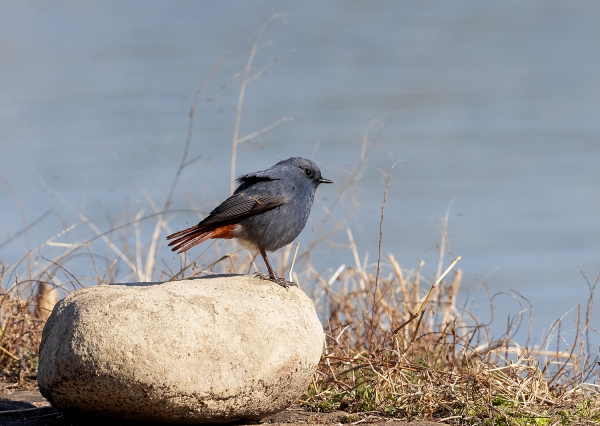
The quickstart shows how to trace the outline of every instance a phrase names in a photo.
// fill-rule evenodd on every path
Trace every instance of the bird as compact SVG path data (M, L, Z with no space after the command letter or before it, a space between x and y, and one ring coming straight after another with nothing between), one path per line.
M268 169L247 174L236 179L239 185L232 195L211 211L209 215L196 225L167 236L172 251L182 253L209 239L227 239L236 238L247 248L258 251L264 260L269 273L268 277L257 272L258 276L272 281L286 288L295 284L277 276L271 266L266 253L274 251L292 242L300 233L306 225L313 202L316 189L320 184L334 182L322 177L319 167L311 160L300 157L293 157L280 161Z

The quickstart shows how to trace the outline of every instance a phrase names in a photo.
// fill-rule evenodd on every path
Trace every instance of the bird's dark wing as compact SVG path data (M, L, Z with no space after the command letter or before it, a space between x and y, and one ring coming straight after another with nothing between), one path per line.
M238 218L256 214L282 205L288 201L288 197L273 195L250 195L243 193L236 193L227 199L218 206L203 220L198 224L198 228L212 228L216 224L226 224Z
M166 238L171 241L168 246L173 246L172 250L179 253L184 252L196 245L210 238L233 238L231 233L238 218L250 216L279 206L288 201L288 197L277 196L273 195L253 195L240 192L233 195L227 199L217 207L203 220L197 225L172 234Z
M235 193L243 191L249 187L257 183L261 182L279 180L269 175L268 170L265 171L255 172L240 176L236 179L239 185L235 192Z

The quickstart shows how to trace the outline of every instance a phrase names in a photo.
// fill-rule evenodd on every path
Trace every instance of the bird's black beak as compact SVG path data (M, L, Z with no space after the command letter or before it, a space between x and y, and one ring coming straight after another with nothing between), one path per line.
M333 183L333 181L326 179L322 177L321 177L316 181L320 184L323 183Z

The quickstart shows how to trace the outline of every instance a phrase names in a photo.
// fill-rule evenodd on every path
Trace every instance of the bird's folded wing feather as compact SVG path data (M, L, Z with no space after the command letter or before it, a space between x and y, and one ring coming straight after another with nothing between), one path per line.
M272 195L250 195L242 193L237 193L228 198L213 210L210 215L198 224L199 228L220 223L228 222L241 217L251 215L283 205L288 201L288 197Z

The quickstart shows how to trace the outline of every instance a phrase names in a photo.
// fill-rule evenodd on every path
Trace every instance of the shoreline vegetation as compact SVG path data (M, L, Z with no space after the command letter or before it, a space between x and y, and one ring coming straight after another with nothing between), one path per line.
M325 412L339 409L348 413L347 422L387 419L430 420L452 424L510 425L600 424L600 366L590 344L590 334L598 334L592 323L594 293L600 279L586 281L590 290L588 302L578 309L575 334L564 334L562 318L557 320L541 340L534 339L530 331L526 342L518 344L513 337L527 320L528 300L517 294L510 295L523 307L518 315L509 318L504 334L497 338L490 330L490 325L459 304L462 271L455 267L443 278L444 264L447 260L447 238L448 214L444 217L437 272L430 282L422 273L423 261L413 269L402 268L392 254L381 254L381 240L386 237L380 229L378 255L375 263L368 263L368 253L361 255L350 230L341 222L332 225L335 210L360 179L370 150L384 126L375 119L365 130L359 161L339 188L310 244L295 257L292 243L273 256L279 276L286 276L293 257L296 263L293 279L309 294L318 309L326 335L325 347L317 373L298 403L307 410ZM18 264L10 265L0 262L0 369L6 379L22 383L36 377L39 345L45 320L60 295L86 286L128 281L165 281L216 273L249 273L258 270L254 255L234 243L208 245L190 258L183 253L176 268L161 258L160 245L166 245L172 201L182 172L200 157L189 158L195 112L203 88L223 64L224 55L201 83L191 103L188 132L181 161L163 205L157 204L145 193L150 215L142 208L133 216L128 212L107 232L63 201L96 236L82 241L69 241L74 224L65 223L62 231L26 254ZM231 174L233 183L238 146L292 119L286 116L249 135L239 136L246 86L269 70L277 58L255 71L252 67L264 29L281 15L273 15L263 23L255 38L248 60L236 80L240 85L232 145ZM331 235L346 232L352 261L320 273L310 262L316 247L325 243ZM73 275L65 264L76 257L93 265L94 277ZM22 237L32 238L27 227L2 243L2 247ZM379 219L383 224L389 172ZM41 182L59 200L63 199L45 183ZM489 297L491 315L494 310L494 297ZM214 259L206 266L199 260ZM100 253L99 245L109 253Z

